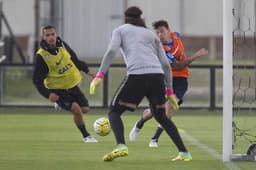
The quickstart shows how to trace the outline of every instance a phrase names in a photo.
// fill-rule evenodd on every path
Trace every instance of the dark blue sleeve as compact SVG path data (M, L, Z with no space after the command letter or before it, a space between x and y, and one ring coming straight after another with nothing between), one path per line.
M76 54L68 45L68 44L63 41L65 47L70 54L71 55L71 59L79 70L84 71L86 73L90 72L89 71L89 69L87 63L83 61L79 60Z
M41 95L45 97L45 98L49 98L50 90L45 87L44 84L44 79L45 79L47 75L49 70L47 65L39 54L36 54L35 57L34 69L33 74L33 83Z
M181 34L179 32L175 32L175 33L179 39L180 37L181 39Z

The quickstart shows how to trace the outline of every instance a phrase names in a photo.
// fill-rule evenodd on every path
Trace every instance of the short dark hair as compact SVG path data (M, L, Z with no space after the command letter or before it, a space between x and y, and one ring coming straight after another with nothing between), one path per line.
M154 29L157 29L162 26L167 28L168 30L169 28L169 26L167 21L163 20L160 20L153 22L152 25Z
M130 6L132 7L127 8L124 13L125 15L125 23L133 24L133 25L145 27L146 29L145 21L141 18L142 12L142 10L138 7L134 6Z
M50 25L46 25L42 27L42 35L44 32L44 30L51 29L55 29L56 31L56 28L54 26Z

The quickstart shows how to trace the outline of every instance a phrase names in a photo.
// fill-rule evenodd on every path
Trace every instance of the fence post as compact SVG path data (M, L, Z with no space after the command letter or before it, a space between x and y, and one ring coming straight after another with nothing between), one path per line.
M210 90L209 88L210 92L210 109L212 110L216 109L216 78L215 73L216 75L216 71L215 67L211 66L210 67Z
M3 72L4 68L2 67L0 67L0 106L2 106L3 102L4 87L4 73Z
M2 9L3 3L4 2L0 1L0 42L2 39Z

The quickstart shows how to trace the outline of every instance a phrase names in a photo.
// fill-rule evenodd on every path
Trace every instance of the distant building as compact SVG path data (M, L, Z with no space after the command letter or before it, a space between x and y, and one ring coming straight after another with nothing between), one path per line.
M35 31L37 21L40 29L40 27L45 24L54 24L63 38L76 50L80 57L102 57L107 47L113 28L123 23L123 11L128 6L135 5L140 7L144 12L145 19L148 27L152 30L151 23L154 21L160 19L166 19L170 24L172 30L180 32L184 37L186 41L190 42L192 40L185 37L202 37L203 42L198 42L200 46L201 44L205 44L205 41L213 43L212 48L216 48L216 39L211 42L209 37L220 37L222 34L222 0L163 0L159 1L153 0L94 0L2 0L3 4L3 10L15 35L19 37L27 37L27 41L22 41L31 45L31 41L38 37L39 30ZM36 15L35 6L37 2L40 6L38 10L40 16L36 21ZM30 49L28 55L32 55L31 49L28 44L23 46ZM8 35L6 28L3 28L3 34Z

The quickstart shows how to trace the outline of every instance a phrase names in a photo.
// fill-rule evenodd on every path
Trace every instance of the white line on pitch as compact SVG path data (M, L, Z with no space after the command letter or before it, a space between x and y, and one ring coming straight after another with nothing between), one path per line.
M212 156L217 159L222 161L222 155L215 150L211 148L205 144L202 143L198 140L192 136L188 134L184 131L180 132L180 133L184 139L185 138L187 140L192 144L205 151ZM232 162L226 162L228 163L224 163L224 164L228 169L233 170L239 170L241 169Z

